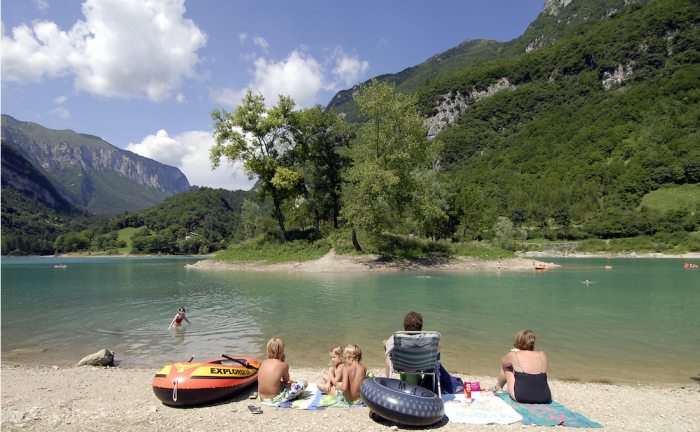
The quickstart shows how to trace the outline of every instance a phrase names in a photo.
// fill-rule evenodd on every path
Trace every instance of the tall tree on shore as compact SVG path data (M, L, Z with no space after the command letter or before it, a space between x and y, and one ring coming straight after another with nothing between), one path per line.
M297 132L298 146L303 147L302 156L299 164L300 168L305 175L305 182L306 198L310 201L315 218L315 225L318 230L320 219L333 219L334 229L338 229L338 219L340 210L342 186L341 170L348 165L348 158L342 152L356 136L356 126L346 123L342 116L333 110L324 111L322 106L318 105L302 112L303 120Z
M368 116L369 120L361 128L357 139L351 150L352 165L347 172L343 206L340 214L352 228L352 239L355 249L360 251L361 247L357 240L356 229L363 229L372 234L379 234L389 211L402 212L411 199L416 181L414 174L417 168L428 164L429 146L425 140L426 132L422 116L418 113L416 97L395 92L395 84L380 83L374 78L370 83L361 86L359 92L355 97L362 114Z
M249 90L240 105L236 106L233 113L217 109L211 111L211 116L214 121L214 136L217 143L210 148L210 159L213 169L219 166L222 156L230 163L241 162L245 172L251 180L257 177L260 181L262 186L258 193L260 198L270 198L274 204L281 234L281 242L285 243L287 238L281 206L282 201L294 193L303 179L301 175L286 165L284 156L294 148L292 133L298 120L297 114L293 110L295 105L292 99L281 95L278 104L267 110L263 95L255 95Z

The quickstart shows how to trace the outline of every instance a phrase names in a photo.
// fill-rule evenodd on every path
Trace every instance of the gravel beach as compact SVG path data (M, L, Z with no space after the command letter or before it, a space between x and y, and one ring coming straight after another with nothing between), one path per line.
M161 403L152 393L151 383L157 369L79 367L65 368L2 364L2 431L96 431L100 430L133 431L378 431L413 429L435 429L447 431L472 430L476 431L551 430L551 427L526 425L519 423L508 425L472 425L451 423L446 419L430 427L421 428L376 421L370 417L368 408L341 409L331 408L324 411L309 411L264 407L261 415L252 415L247 405L261 406L258 401L250 398L256 388L249 389L229 400L213 405L191 408L172 408ZM623 385L550 381L554 400L602 425L606 431L696 431L700 422L700 396L698 385L654 384ZM291 367L292 378L319 382L325 369ZM466 379L483 383L485 388L495 384L495 377L461 376ZM372 370L378 376L384 371Z

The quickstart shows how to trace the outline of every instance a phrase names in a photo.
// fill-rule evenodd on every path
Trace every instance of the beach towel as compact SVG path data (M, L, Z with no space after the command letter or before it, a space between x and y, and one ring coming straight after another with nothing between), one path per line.
M304 410L325 410L325 407L319 407L318 405L324 393L317 389L316 384L310 383L304 391L304 393L296 399L292 401L284 402L274 405L279 408L288 408Z
M469 404L465 404L465 396L463 393L457 394L443 394L442 398L445 408L445 413L450 422L458 423L481 424L509 424L521 421L524 418L519 414L505 402L491 392L482 391L480 392L472 392L473 403Z
M345 399L340 397L331 395L323 394L320 400L317 405L319 407L343 408L366 407L364 403L349 404Z
M561 404L553 400L550 404L524 404L516 402L509 396L507 392L501 392L496 394L506 403L516 411L523 417L522 424L544 425L561 425L571 427L603 428L601 424L592 421L580 414L572 411L566 408Z
M363 407L366 405L350 405L341 400L339 403L337 396L328 395L324 393L317 388L316 384L310 383L301 396L292 401L285 402L275 405L277 408L288 408L304 410L324 410L328 407L338 408Z

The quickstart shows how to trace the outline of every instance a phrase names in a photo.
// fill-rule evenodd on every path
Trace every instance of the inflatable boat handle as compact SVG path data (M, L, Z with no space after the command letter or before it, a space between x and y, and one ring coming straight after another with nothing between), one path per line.
M175 380L173 383L173 393L172 397L174 403L175 402L177 401L177 388L178 380Z
M192 361L195 357L195 355L192 355L190 359L189 358L188 362L192 362Z
M233 361L242 365L248 369L253 369L257 371L260 368L250 365L246 362L235 359L225 354L221 354L221 356L229 360Z

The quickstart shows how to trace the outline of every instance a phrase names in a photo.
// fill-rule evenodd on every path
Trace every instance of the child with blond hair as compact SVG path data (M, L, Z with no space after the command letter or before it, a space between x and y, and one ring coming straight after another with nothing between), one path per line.
M363 404L360 393L360 388L367 375L367 371L366 367L360 364L362 355L362 351L357 344L351 344L344 349L345 363L346 367L343 368L336 392L339 404L356 405Z
M317 383L317 388L329 395L336 395L336 390L340 380L344 367L343 350L340 345L333 346L330 351L331 363L332 365L327 373L323 375L323 382Z
M278 337L274 337L267 342L267 359L263 360L258 372L258 391L261 404L265 405L274 406L284 402L293 400L303 394L304 390L308 385L307 381L291 381L289 373L289 365L285 362L286 356L284 352L285 344L284 340Z

